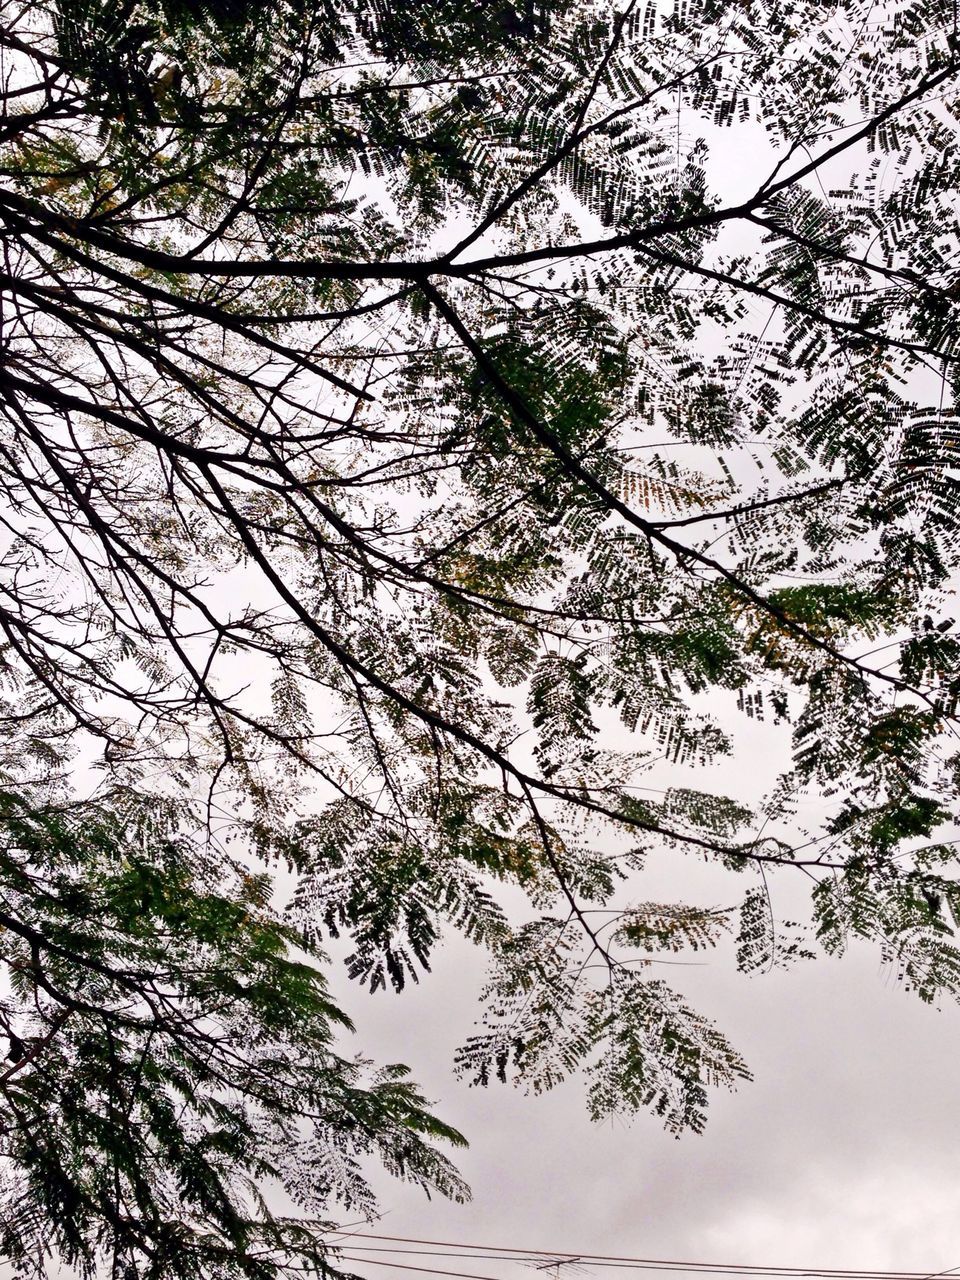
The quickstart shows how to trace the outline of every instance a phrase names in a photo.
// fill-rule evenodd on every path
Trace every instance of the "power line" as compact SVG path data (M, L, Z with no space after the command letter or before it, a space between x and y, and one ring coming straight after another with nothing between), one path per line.
M674 1272L690 1274L708 1274L782 1278L799 1277L828 1280L929 1280L930 1272L783 1266L591 1254L580 1250L558 1251L413 1238L365 1232L350 1232L348 1248L360 1254L384 1253L433 1258L466 1259L501 1263L513 1262L529 1266L538 1261L557 1266L575 1256L579 1264L594 1267ZM497 1280L493 1277L387 1261L367 1256L354 1261L429 1274L456 1277L460 1280ZM388 1243L376 1245L360 1245L353 1242L362 1239ZM404 1246L430 1246L423 1249ZM936 1271L937 1276L950 1274Z
M696 1275L726 1275L750 1277L772 1277L785 1280L789 1277L822 1277L826 1280L930 1280L923 1272L895 1272L774 1267L661 1260L652 1259L631 1261L606 1259L601 1256L579 1255L577 1261L589 1267L658 1271ZM379 1252L441 1258L472 1258L480 1261L513 1262L528 1266L539 1265L537 1259L544 1259L547 1265L563 1266L565 1258L546 1252L526 1251L521 1255L512 1255L505 1252L496 1254L480 1252L468 1253L407 1249L379 1249L375 1247L351 1245L352 1250L368 1255ZM464 1273L392 1262L368 1256L358 1260L373 1265L396 1267L437 1275L460 1276ZM475 1280L494 1280L494 1277L476 1277Z
M439 1276L455 1277L459 1280L496 1280L495 1277L452 1271L421 1267L399 1263L393 1263L380 1259L356 1258L344 1253L340 1255L343 1260L348 1261L400 1269Z

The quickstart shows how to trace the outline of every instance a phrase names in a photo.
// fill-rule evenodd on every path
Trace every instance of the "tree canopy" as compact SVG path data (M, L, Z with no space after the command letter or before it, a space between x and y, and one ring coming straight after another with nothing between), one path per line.
M700 0L404 2L9 0L0 32L4 102L1 129L0 632L3 665L0 950L7 975L0 1014L13 1065L0 1075L0 1137L18 1210L3 1246L25 1268L45 1245L88 1270L105 1257L134 1274L273 1275L279 1267L333 1266L312 1213L366 1197L357 1152L454 1196L464 1189L429 1140L456 1139L395 1067L367 1083L330 1039L346 1017L328 1001L320 972L325 938L348 937L350 975L373 991L418 979L444 929L458 929L490 952L485 1024L458 1057L467 1079L511 1078L539 1091L583 1067L592 1115L650 1108L675 1132L703 1127L708 1088L748 1077L736 1048L651 967L657 954L732 940L745 972L868 939L925 1000L960 992L959 891L952 840L960 644L950 609L958 555L958 37L954 7L938 0ZM661 849L728 869L734 907L644 901L643 859ZM737 758L737 717L780 724L787 766L758 797L750 758ZM812 884L812 931L805 941L777 924L776 882L799 875ZM744 785L731 797L710 786L710 766L730 756ZM803 831L796 807L827 798L818 829ZM528 916L504 908L503 885L526 893ZM270 887L274 867L290 878L289 902ZM273 1191L296 1204L287 1217L268 1208Z

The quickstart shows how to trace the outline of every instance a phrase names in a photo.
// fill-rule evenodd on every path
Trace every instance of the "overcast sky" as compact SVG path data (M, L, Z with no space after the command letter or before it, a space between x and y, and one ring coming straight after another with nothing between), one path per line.
M938 1010L905 991L875 949L861 945L839 960L822 957L752 978L736 973L731 948L655 971L715 1020L745 1057L756 1078L735 1093L714 1092L705 1134L672 1138L652 1116L594 1126L586 1116L583 1081L575 1078L545 1097L527 1097L507 1085L473 1090L452 1075L453 1052L475 1028L484 957L470 945L452 938L419 987L369 996L339 977L336 988L357 1025L356 1047L380 1061L404 1061L437 1104L438 1115L463 1130L472 1145L457 1160L474 1193L466 1207L426 1199L422 1193L376 1177L385 1215L375 1232L564 1253L589 1253L746 1263L939 1272L960 1267L960 1095L960 1007L947 1001ZM789 731L736 716L730 694L727 705L715 708L736 740L733 755L704 771L661 766L646 778L652 786L691 784L744 798L764 792L788 761ZM749 886L746 879L678 853L660 853L619 898L732 905ZM770 879L778 920L805 916L811 886L801 872L783 869ZM523 1266L410 1258L413 1263L500 1277L529 1277ZM828 798L805 801L789 834L818 826L831 807ZM361 1269L373 1280L403 1280L404 1272L368 1266Z
M581 1082L573 1080L544 1098L527 1098L510 1088L468 1089L449 1070L454 1048L471 1029L476 989L476 959L459 943L439 956L435 973L416 990L349 1000L358 1022L358 1045L381 1058L406 1060L439 1104L438 1113L464 1130L472 1144L459 1163L473 1187L474 1201L465 1207L430 1201L411 1190L382 1182L384 1217L376 1232L536 1249L743 1262L939 1271L960 1265L960 1106L956 1068L960 1046L960 1010L929 1008L899 988L894 975L866 948L839 961L821 959L786 972L751 978L736 975L725 962L670 972L709 1011L745 1054L757 1078L734 1094L715 1094L706 1134L673 1139L649 1116L624 1124L593 1125L586 1119ZM461 1265L461 1269L507 1276L528 1274L520 1266ZM458 1268L456 1263L426 1259L423 1265ZM370 1276L401 1275L369 1267Z

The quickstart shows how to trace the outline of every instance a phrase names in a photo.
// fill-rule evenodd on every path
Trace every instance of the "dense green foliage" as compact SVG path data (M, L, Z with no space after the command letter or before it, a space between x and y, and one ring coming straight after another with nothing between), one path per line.
M250 1220L278 1179L304 1214L365 1193L316 1169L345 1143L457 1195L460 1184L414 1135L455 1137L426 1117L419 1094L390 1073L364 1091L329 1039L338 1015L309 965L327 935L350 939L349 973L374 992L421 976L444 929L457 928L490 952L485 1027L460 1050L463 1074L545 1089L582 1066L594 1115L650 1108L675 1132L703 1127L709 1086L740 1081L748 1068L718 1030L651 969L659 953L718 947L748 973L868 939L925 1000L960 994L959 893L951 834L956 787L960 642L949 610L960 550L957 458L960 49L954 7L938 0L626 0L626 4L255 0L8 0L2 21L0 474L2 711L9 1039L27 1047L0 1082L4 1151L23 1182L23 1220L5 1246L25 1266L45 1217L63 1222L52 1246L83 1267L107 1257L156 1277L212 1266L252 1275L321 1255L322 1230ZM642 881L645 857L665 849L730 871L729 906L650 902ZM778 921L776 882L803 875L812 882L812 937ZM757 722L785 754L778 778L737 753ZM258 870L280 864L294 881L289 903L272 898ZM118 1112L138 1127L123 1159L103 1136ZM280 1169L271 1153L318 1109L323 1113ZM170 1224L185 1217L217 1240L171 1245ZM222 1074L206 1076L192 1035L214 1037ZM229 1036L241 1020L261 1029L235 1058ZM501 885L526 892L528 916L503 909ZM39 1115L70 1120L37 1143ZM154 983L163 985L163 1026L151 1022ZM797 805L813 801L816 826L802 829Z
M0 794L0 955L10 980L0 1011L9 1050L3 1072L4 1208L0 1239L4 1257L40 1268L53 1250L69 1263L88 1264L95 1249L112 1261L114 1272L191 1277L270 1276L292 1256L324 1269L323 1214L331 1201L365 1213L373 1207L361 1160L373 1154L394 1173L458 1198L466 1191L448 1162L431 1147L438 1138L462 1145L461 1135L431 1117L402 1065L375 1070L370 1063L339 1057L332 1048L333 1033L351 1024L328 999L315 959L269 911L269 878L233 871L183 836L177 811L120 794L104 802L39 811L11 792ZM310 1225L276 1211L279 1192L319 1219ZM263 1197L273 1187L273 1212Z

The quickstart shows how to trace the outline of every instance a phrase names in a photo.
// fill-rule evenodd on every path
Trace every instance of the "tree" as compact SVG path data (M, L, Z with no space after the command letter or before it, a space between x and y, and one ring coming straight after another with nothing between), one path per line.
M127 795L46 812L8 793L0 797L3 960L10 983L0 1013L9 1048L0 1081L3 1090L4 1210L0 1241L5 1259L43 1276L50 1253L88 1272L104 1257L117 1275L273 1277L291 1265L326 1273L328 1222L304 1222L276 1211L276 1192L286 1193L300 1209L323 1213L331 1199L369 1213L372 1200L360 1161L374 1153L393 1173L460 1199L463 1183L431 1144L440 1138L462 1145L461 1135L433 1118L401 1065L374 1070L369 1062L344 1060L332 1050L333 1032L351 1024L327 996L318 967L294 956L295 936L268 911L269 878L234 872L233 894L223 894L226 868L183 837L183 813ZM273 1212L263 1199L274 1188Z
M649 970L657 951L709 946L733 932L742 969L764 969L807 953L803 940L781 935L770 890L776 876L810 877L816 938L835 953L853 936L876 941L925 1000L958 992L958 887L948 827L957 772L958 641L946 609L957 561L956 390L957 31L952 5L761 0L378 6L232 0L193 4L13 4L4 28L2 473L8 501L0 626L6 644L8 788L45 816L51 803L29 789L78 758L104 771L104 787L197 802L198 822L258 865L289 864L297 882L287 914L306 946L348 934L351 974L373 990L417 978L443 928L456 927L491 951L488 1026L462 1048L461 1069L477 1081L510 1075L539 1090L584 1065L594 1114L651 1107L675 1131L703 1126L708 1085L736 1083L748 1069L719 1031ZM703 771L732 748L734 707L792 733L792 763L765 800L714 794ZM716 862L749 880L733 909L635 901L646 852L661 848ZM797 829L795 801L827 795L830 813L809 840ZM496 901L498 882L525 889L534 914L518 923ZM673 766L662 795L637 782L662 760ZM615 717L638 739L633 752L616 747Z

